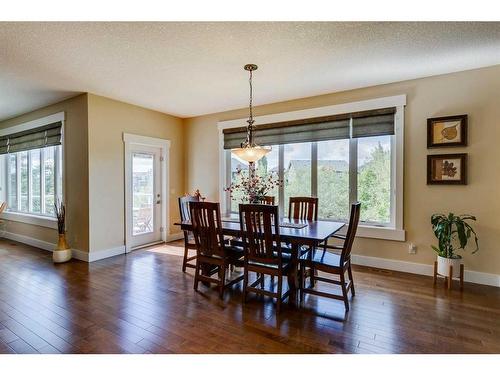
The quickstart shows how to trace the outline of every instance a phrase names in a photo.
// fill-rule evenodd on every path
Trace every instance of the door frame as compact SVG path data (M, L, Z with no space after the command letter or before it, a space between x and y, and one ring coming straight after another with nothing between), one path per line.
M130 149L132 145L139 145L160 148L162 160L160 160L161 182L161 229L161 240L165 243L170 234L169 223L169 178L168 174L170 161L170 140L150 137L127 133L123 133L124 149L124 166L125 172L124 176L125 192L125 248L126 253L132 252L131 241L132 212L131 207L131 182L132 178L131 157Z

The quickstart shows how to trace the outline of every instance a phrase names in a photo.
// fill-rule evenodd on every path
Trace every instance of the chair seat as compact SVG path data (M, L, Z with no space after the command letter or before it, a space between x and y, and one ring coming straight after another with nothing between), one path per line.
M264 266L265 267L274 268L274 269L278 268L278 265L275 264L263 263L253 260L249 260L248 263L252 265ZM291 260L291 254L287 253L284 253L282 250L282 261L285 265L287 267ZM277 257L277 253L275 251L274 255Z
M285 244L287 245L282 247L282 252L283 254L288 253L286 254L291 254L292 249L290 244ZM302 246L301 246L299 250L299 256L302 256L308 253L310 249L308 247Z
M243 257L244 253L244 249L240 247L228 245L226 245L225 248L229 257L234 258L239 258Z
M337 254L325 251L316 251L312 258L312 262L314 263L332 267L341 267L341 258L339 254ZM310 262L309 254L305 254L301 256L301 262Z

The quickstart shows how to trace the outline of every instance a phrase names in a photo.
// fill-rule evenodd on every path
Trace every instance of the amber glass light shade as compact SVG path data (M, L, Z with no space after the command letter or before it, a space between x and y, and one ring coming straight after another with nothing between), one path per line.
M232 152L239 158L248 162L255 162L259 160L271 151L271 147L254 146L252 147L248 146L248 147L233 149Z

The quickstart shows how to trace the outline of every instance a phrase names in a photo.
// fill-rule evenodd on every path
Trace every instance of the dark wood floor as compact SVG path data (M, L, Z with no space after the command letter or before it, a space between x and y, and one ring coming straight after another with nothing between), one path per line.
M192 271L181 273L180 243L137 251L127 256L118 256L90 264L73 260L68 264L52 265L50 253L10 241L0 240L0 353L392 353L500 353L500 288L466 284L464 292L432 287L432 279L428 277L356 267L354 274L357 294L351 305L351 311L345 316L342 302L308 296L302 309L285 308L277 319L271 300L252 298L243 308L239 286L228 293L224 302L220 301L216 291L201 287L201 293L194 292Z

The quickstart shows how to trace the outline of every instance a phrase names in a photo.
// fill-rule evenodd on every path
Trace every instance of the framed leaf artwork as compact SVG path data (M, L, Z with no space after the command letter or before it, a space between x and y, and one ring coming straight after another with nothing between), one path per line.
M450 154L428 155L427 158L427 184L465 185L467 184L467 153L462 153L460 154Z
M467 146L467 135L468 119L467 115L458 115L454 116L451 116L432 118L427 119L427 148L446 147L452 147Z

